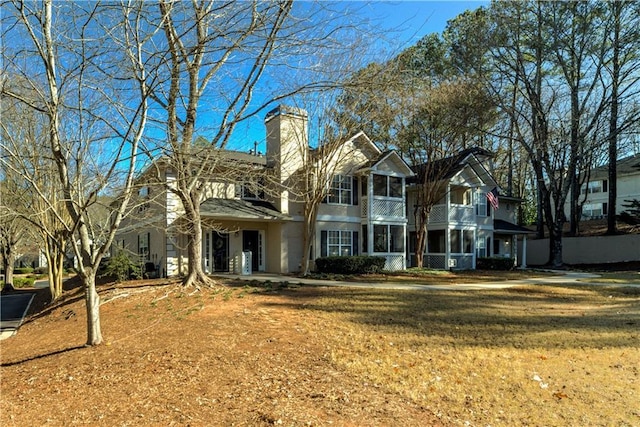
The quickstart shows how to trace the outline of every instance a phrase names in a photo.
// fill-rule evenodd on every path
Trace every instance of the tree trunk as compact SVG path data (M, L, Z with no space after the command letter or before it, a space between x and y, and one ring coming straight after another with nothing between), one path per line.
M208 285L211 281L204 272L202 265L202 224L199 209L199 204L195 203L191 204L185 204L185 214L188 224L187 242L188 266L188 272L183 282L183 286L197 286L201 284ZM197 200L200 196L193 196Z
M6 251L3 257L4 279L4 283L13 285L14 267L15 258L13 254L13 251L9 250L10 251Z
M562 235L563 221L557 219L550 228L549 239L549 257L548 264L552 267L558 268L563 265L562 244Z
M64 271L64 248L57 247L59 246L49 238L45 238L45 254L47 261L49 286L51 302L55 301L62 295L63 285L62 287Z
M93 269L85 267L85 272L80 276L85 289L86 313L87 317L87 346L96 346L102 344L103 340L101 332L100 315L100 298L96 288L95 277L95 272Z
M611 79L612 83L611 105L611 109L609 121L608 152L609 167L608 168L608 200L607 223L607 234L617 234L616 215L617 187L617 146L619 95L620 65L620 35L621 27L620 16L622 12L623 4L614 1L611 5L614 17L613 52L612 63L613 67Z
M302 247L303 253L301 263L301 274L304 276L308 275L310 266L311 249L316 230L315 227L317 217L318 207L317 205L314 207L309 207L309 211L307 211L307 206L305 206L304 218L303 243Z

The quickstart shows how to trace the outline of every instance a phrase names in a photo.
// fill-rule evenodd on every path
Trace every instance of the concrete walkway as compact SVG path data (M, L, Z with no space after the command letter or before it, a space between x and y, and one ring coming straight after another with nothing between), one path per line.
M580 283L580 279L601 277L599 275L581 272L568 272L553 276L536 277L525 279L473 283L430 285L405 283L371 282L358 282L315 279L265 273L261 273L249 275L229 274L217 274L222 278L228 278L250 281L255 280L263 282L268 281L274 283L287 282L291 284L300 284L320 286L330 286L387 289L420 290L464 290L503 289L517 286L568 283L591 285L640 287L640 283L632 284L590 283Z

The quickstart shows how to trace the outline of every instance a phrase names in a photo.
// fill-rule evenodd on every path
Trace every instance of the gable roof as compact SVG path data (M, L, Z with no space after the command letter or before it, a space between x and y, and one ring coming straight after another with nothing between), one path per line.
M496 184L491 175L478 158L485 158L494 156L487 150L477 147L463 150L455 155L429 162L420 164L412 167L416 177L411 182L418 182L421 176L427 175L428 181L450 180L461 172L465 167L469 165L477 176L484 175L491 179L490 185Z
M536 232L526 228L501 219L494 219L494 232L502 234L532 234Z
M635 154L621 159L616 162L617 176L626 175L640 174L640 154ZM591 175L590 179L607 178L608 176L608 164L600 166L591 170Z
M401 167L405 176L413 176L414 173L412 169L400 155L394 150L388 150L383 152L382 152L376 157L363 164L359 169L359 171L367 171L371 169L376 169L377 166L389 160Z

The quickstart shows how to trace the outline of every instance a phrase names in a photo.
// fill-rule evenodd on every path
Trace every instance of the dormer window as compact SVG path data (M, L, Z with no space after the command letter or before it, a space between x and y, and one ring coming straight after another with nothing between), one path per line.
M247 182L240 184L236 184L236 198L255 200L264 200L265 196L262 179L259 183L251 182Z

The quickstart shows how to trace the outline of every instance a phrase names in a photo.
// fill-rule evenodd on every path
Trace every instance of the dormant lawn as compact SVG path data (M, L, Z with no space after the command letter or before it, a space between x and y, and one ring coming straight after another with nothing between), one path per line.
M411 291L297 286L294 278L288 283L233 283L215 289L183 290L173 282L136 282L102 286L102 320L106 344L96 348L83 348L85 321L80 291L68 290L62 302L32 315L16 336L2 342L0 421L1 426L44 425L331 425L348 426L385 425L540 426L595 425L640 426L640 288L581 285L528 286L499 290L458 291L454 290ZM434 280L445 283L451 278L446 274ZM476 282L482 273L473 273L469 279Z

